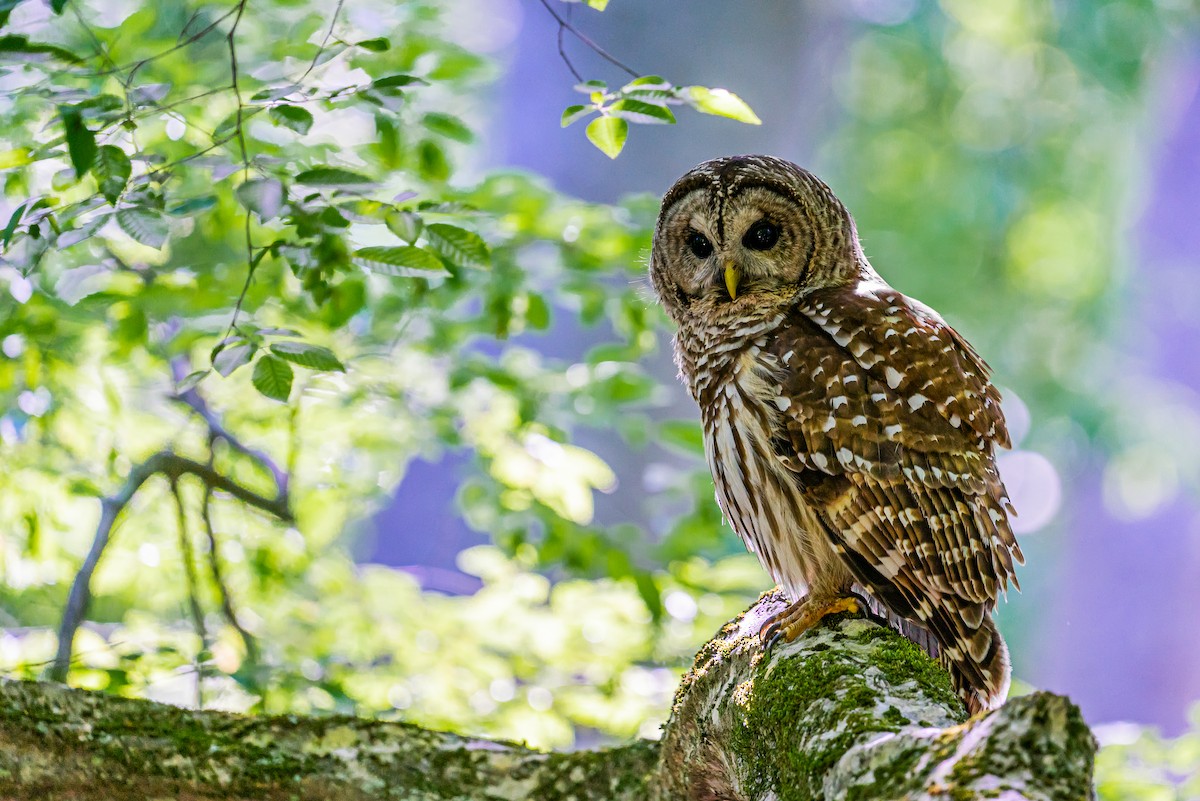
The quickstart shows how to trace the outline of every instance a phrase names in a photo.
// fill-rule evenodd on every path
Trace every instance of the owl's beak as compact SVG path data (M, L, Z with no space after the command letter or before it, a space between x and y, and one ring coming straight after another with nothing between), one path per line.
M735 300L737 296L737 291L742 272L731 260L726 265L724 272L724 281L730 296L731 300Z

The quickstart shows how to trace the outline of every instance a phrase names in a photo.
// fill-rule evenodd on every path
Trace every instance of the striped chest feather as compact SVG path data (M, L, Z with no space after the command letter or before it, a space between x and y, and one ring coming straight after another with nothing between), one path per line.
M681 351L681 367L702 413L706 457L714 479L717 500L725 517L749 549L758 556L763 566L793 597L799 597L828 567L841 565L800 493L795 474L777 457L771 442L780 406L789 402L780 396L777 359L767 350L768 331L754 331L739 342L740 347L722 351L711 349L691 360Z

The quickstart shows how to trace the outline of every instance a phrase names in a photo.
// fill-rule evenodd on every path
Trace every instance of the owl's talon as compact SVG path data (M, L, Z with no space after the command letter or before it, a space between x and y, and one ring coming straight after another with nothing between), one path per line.
M766 621L759 631L759 637L765 650L771 650L780 640L790 642L818 624L826 616L846 612L861 616L870 614L869 607L861 597L853 594L817 601L803 597Z
M783 632L778 623L771 623L767 628L760 633L760 639L764 642L763 650L768 651L772 650L783 636Z

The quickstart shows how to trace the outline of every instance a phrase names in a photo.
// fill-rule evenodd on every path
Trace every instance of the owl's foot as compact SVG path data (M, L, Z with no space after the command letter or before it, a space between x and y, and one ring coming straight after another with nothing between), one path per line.
M780 641L791 642L803 633L816 625L826 616L846 612L858 615L868 614L869 610L864 601L855 594L830 598L818 599L807 597L801 598L767 620L759 631L759 636L765 650L769 650Z

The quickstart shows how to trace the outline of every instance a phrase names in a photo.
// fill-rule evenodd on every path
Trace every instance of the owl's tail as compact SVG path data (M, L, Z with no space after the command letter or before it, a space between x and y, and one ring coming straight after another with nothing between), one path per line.
M955 690L964 700L970 714L995 709L1003 703L1008 693L1011 675L1011 665L1007 647L989 614L984 614L977 629L971 630L961 619L951 613L946 618L954 618L957 629L953 647L942 644L939 660L949 670Z
M875 616L884 620L894 629L919 646L932 658L937 659L949 673L956 693L963 699L971 715L999 707L1007 696L1011 675L1011 666L1007 647L989 614L984 611L975 627L971 625L973 616L936 608L926 623L919 623L890 611L876 598L869 594L860 593Z

